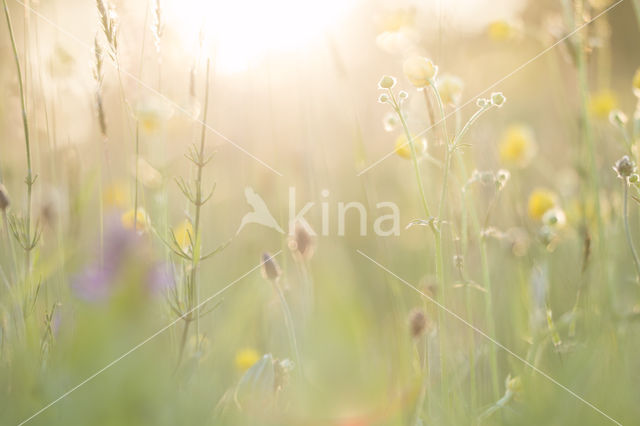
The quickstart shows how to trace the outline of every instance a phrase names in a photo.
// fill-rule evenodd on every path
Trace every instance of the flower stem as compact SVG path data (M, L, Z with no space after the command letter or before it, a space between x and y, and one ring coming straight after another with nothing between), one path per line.
M638 280L640 281L640 261L632 239L629 223L628 216L628 186L627 182L624 182L624 209L623 214L624 220L624 224L626 236L634 262L636 270Z
M26 220L24 229L25 235L25 241L28 242L25 248L25 274L29 274L30 266L31 238L31 211L32 187L35 181L33 177L32 170L30 142L26 105L21 69L12 24L6 0L3 0L4 10L12 47L16 67L18 76L18 81L20 97L22 118L25 141L26 156L27 164L27 175L25 181L27 188L27 207Z

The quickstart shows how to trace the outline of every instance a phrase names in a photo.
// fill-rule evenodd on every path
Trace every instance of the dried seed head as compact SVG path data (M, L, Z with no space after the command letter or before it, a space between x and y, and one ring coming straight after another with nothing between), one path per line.
M4 211L8 208L10 204L10 200L8 192L6 188L3 184L0 184L0 211Z
M314 242L312 237L306 228L306 227L299 223L296 223L293 234L289 240L288 245L290 249L299 259L306 260L310 259L313 255L314 251Z
M270 281L275 281L281 276L281 271L273 256L266 252L262 256L262 274L264 278Z
M394 87L396 83L396 79L393 77L388 75L384 75L379 82L378 85L380 89L390 89Z
M634 161L630 159L626 154L616 162L613 168L616 172L619 178L626 180L628 178L635 172L636 168Z
M413 338L416 339L422 336L427 328L428 321L425 312L420 308L414 308L409 314L408 320L409 322L410 333Z

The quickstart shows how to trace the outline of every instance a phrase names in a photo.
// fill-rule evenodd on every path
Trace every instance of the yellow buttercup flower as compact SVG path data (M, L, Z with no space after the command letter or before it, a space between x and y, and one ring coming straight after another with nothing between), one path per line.
M633 92L635 96L640 97L640 66L636 71L633 78L632 82L632 86Z
M555 193L547 189L537 188L530 194L528 202L528 213L531 218L535 220L541 220L546 212L556 206L557 202L557 197Z
M608 119L610 113L613 109L617 108L618 103L615 93L607 89L595 93L591 95L589 102L589 110L593 116L603 119Z
M180 247L183 251L187 251L191 245L191 240L195 238L194 230L192 225L189 220L186 219L174 228L173 232L176 239Z
M150 222L148 215L142 207L137 208L137 216L133 208L122 214L121 218L121 222L123 226L127 229L134 229L134 225L135 225L136 230L144 232L149 228ZM134 224L134 217L137 217L137 219Z
M234 362L236 367L239 371L243 372L247 370L255 364L260 358L258 352L253 349L249 348L245 348L238 351L236 354Z
M406 135L403 133L396 138L395 143L395 153L399 156L406 159L412 159L411 148L407 139ZM414 146L416 151L416 155L419 156L426 151L426 140L423 138L416 139L415 137L413 138Z
M519 167L526 167L535 155L536 147L535 139L532 130L527 126L518 124L509 126L503 133L499 145L499 154L501 162L507 165L511 165Z
M514 30L513 26L506 20L498 20L492 22L488 25L487 32L490 38L495 41L505 41L509 39L513 36Z
M463 81L459 78L455 76L446 74L438 79L436 86L442 100L443 104L448 105L457 105L459 104L463 89Z
M406 60L403 65L403 72L412 85L418 88L426 87L436 76L438 68L430 59L420 56L413 56Z
M102 196L103 200L103 204L105 208L124 208L127 204L129 200L129 185L122 182L118 182L110 185L105 188Z

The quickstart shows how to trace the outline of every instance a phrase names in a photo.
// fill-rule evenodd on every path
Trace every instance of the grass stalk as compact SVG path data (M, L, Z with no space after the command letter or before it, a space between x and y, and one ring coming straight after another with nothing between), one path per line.
M637 276L638 281L640 281L640 260L633 242L629 224L628 201L629 196L628 191L629 185L626 181L622 183L624 187L623 214L625 233L634 262L636 270Z

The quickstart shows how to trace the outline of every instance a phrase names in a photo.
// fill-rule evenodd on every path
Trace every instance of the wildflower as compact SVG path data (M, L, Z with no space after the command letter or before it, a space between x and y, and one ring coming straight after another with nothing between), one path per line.
M510 172L509 171L504 169L501 169L496 172L495 176L496 186L498 191L502 190L505 187L511 176Z
M416 339L422 336L427 328L428 323L426 315L421 308L414 308L409 314L408 320L409 322L410 333L413 338Z
M103 192L103 203L105 208L121 208L125 207L128 202L129 198L129 186L122 182L117 182L108 186Z
M516 34L517 28L508 21L503 19L501 20L497 20L490 23L487 28L487 34L492 40L500 42L509 40Z
M632 89L635 96L640 97L640 66L636 71L633 78L632 83Z
M306 260L310 259L314 252L314 242L312 237L304 226L299 223L296 223L293 234L289 240L288 246L299 259Z
M551 191L541 188L536 189L530 194L528 204L528 212L530 217L535 220L541 220L545 213L556 205L556 195Z
M157 170L143 158L139 158L137 162L138 172L138 180L141 184L150 189L159 189L162 185L162 177L161 173Z
M10 200L8 192L6 188L3 184L0 183L0 211L6 211L10 204Z
M266 252L262 256L262 274L264 278L270 281L274 282L278 280L281 274L281 271L278 265L273 256Z
M463 83L461 79L452 75L446 74L439 78L436 84L439 93L443 103L446 105L452 105L454 106L459 104L462 94L463 87Z
M491 102L491 104L497 107L502 107L506 101L506 97L504 96L502 92L495 92L493 93L492 93L490 98Z
M150 221L148 215L142 207L137 208L137 215L133 208L122 214L121 219L122 226L127 229L134 229L134 227L138 230L142 232L146 231L150 225Z
M545 212L542 218L542 223L545 225L550 227L561 228L566 224L566 216L564 212L561 208L557 207L553 207Z
M194 231L191 223L187 218L185 220L175 227L173 231L176 241L181 249L186 252L191 246L192 241L195 237Z
M419 56L413 56L405 61L403 65L403 72L412 85L418 88L423 88L429 85L432 80L436 77L438 68L430 59Z
M616 172L619 178L625 180L631 176L635 172L636 168L635 162L625 155L616 162L613 168Z
M622 128L624 128L627 122L628 122L628 118L625 113L617 109L615 109L610 112L609 116L609 120L612 125Z
M238 351L236 354L234 362L235 366L240 372L244 372L250 368L261 358L257 351L253 349L249 348L245 348Z
M155 100L144 100L136 105L136 118L142 129L148 133L156 133L161 127L172 115L172 110L163 102Z
M591 95L589 102L589 110L593 116L603 119L607 119L611 111L617 107L617 99L614 93L610 90L602 90Z
M396 79L393 77L388 75L384 75L379 82L378 85L380 89L391 89L394 87L396 83Z
M515 166L522 168L527 166L535 155L536 145L534 135L532 131L529 127L522 125L510 125L503 133L499 145L499 155L502 163Z
M401 157L407 159L411 159L412 157L411 148L407 139L406 135L403 133L396 138L394 146L395 153ZM427 143L424 138L420 138L417 140L412 137L417 155L423 154L427 148Z
M390 132L394 130L397 126L399 121L397 116L398 115L393 112L389 112L384 116L383 121L383 126L385 131Z

